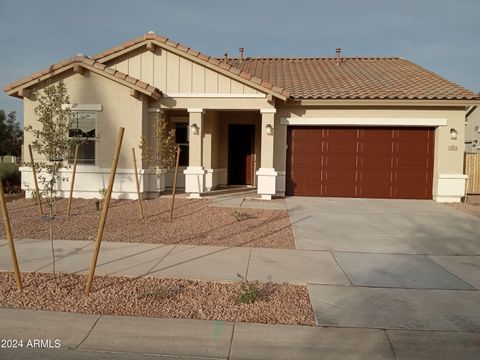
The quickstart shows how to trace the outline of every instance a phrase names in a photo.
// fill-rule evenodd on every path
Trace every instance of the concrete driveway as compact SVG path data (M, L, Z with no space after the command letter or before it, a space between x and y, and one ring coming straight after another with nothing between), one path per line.
M480 345L480 252L480 219L431 201L293 197L286 200L292 224L297 249L329 253L351 283L347 285L308 285L318 324L345 327L379 328L394 331L444 331L443 336L454 342L458 340L459 332L472 332ZM395 338L390 341L414 341L415 335Z
M287 208L289 212L293 228L297 248L307 250L325 250L368 253L450 255L480 255L480 219L432 201L418 200L349 199L345 198L324 198L292 197L286 199Z

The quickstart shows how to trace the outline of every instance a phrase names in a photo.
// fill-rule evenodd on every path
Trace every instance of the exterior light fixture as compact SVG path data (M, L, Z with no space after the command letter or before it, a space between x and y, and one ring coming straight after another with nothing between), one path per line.
M267 135L272 135L273 131L273 128L271 124L267 124L266 127L266 131Z
M193 134L196 135L198 135L199 131L199 128L197 124L195 123L190 126Z
M458 136L458 133L456 129L452 128L451 130L450 128L450 139L452 140L456 140Z

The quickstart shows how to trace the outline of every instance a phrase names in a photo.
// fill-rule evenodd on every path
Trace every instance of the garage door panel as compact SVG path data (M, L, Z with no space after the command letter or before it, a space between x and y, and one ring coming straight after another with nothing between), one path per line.
M372 184L368 185L359 185L357 193L357 197L380 198L388 198L392 197L392 187L391 185L379 184Z
M312 170L312 165L313 165L318 168L322 166L322 157L309 155L304 157L298 158L295 159L293 164L292 165L292 169L306 168Z
M384 153L388 152L390 154L392 151L392 143L384 142L377 142L373 143L360 143L359 146L359 152L362 154L367 154Z
M433 131L427 130L424 128L410 128L406 129L402 129L396 130L395 135L396 139L402 143L418 142L422 142L424 143L428 141L433 135Z
M357 178L359 183L363 184L368 183L376 184L380 184L384 183L390 185L393 180L393 176L394 178L393 172L387 172L380 169L376 170L372 169L367 171L363 170L358 172Z
M356 140L358 136L358 130L355 128L324 128L323 134L323 138L328 141L329 139L333 139L335 141L347 142L351 142Z
M334 154L329 153L323 157L323 164L322 164L324 168L347 168L347 169L351 168L355 168L356 164L357 158L351 154L340 153Z
M330 182L326 185L324 185L322 196L332 197L356 197L356 191L355 186L350 183L338 183Z
M333 182L348 183L354 183L356 180L356 174L355 170L345 171L343 170L345 169L338 169L332 168L334 169L325 169L322 173L322 178L325 183Z
M395 158L394 164L395 168L405 170L403 171L408 171L408 169L412 169L412 171L416 169L424 169L426 172L429 167L430 161L429 163L428 159L422 158L417 158L419 157L415 158L408 158L410 159L402 158Z
M394 136L394 130L386 128L368 128L359 130L359 140L362 142L367 142L371 143L380 142L391 142Z
M434 130L430 128L311 128L288 128L287 175L287 194L295 195L362 197L395 198L419 198L432 199ZM296 147L296 140L304 145ZM300 163L302 171L297 170ZM308 145L308 141L316 143ZM319 181L319 173L323 174Z
M315 128L292 128L290 135L292 139L295 143L300 142L304 142L313 141L321 138L323 130L321 129ZM307 130L308 129L308 131L304 131Z
M391 156L387 155L377 155L373 156L362 156L358 158L358 167L361 169L374 169L379 168L383 169L392 168L394 159Z
M327 141L329 142L324 142L324 149L323 151L327 153L347 153L351 154L355 152L356 152L357 147L356 143L348 142L343 142Z

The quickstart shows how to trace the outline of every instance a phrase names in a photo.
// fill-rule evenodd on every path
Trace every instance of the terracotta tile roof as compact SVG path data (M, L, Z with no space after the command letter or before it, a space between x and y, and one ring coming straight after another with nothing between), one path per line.
M16 88L35 80L40 80L41 77L57 71L67 70L75 65L80 65L86 68L92 68L99 72L103 72L111 76L113 76L128 83L144 90L149 93L158 95L159 97L162 94L160 90L140 80L118 71L88 57L82 55L78 55L71 58L66 59L37 72L27 77L21 79L8 85L3 89L6 93Z
M65 60L30 76L7 86L5 92L38 78L60 68L71 65L73 61L78 61L152 92L162 93L152 86L106 66L105 63L133 47L140 47L151 43L195 57L198 61L207 63L221 71L237 76L254 86L260 87L267 92L284 99L397 99L426 100L480 100L480 95L451 82L438 75L402 58L388 57L343 57L339 66L335 57L309 58L246 58L241 62L237 59L230 59L226 62L221 58L216 58L199 52L165 37L150 32L144 35L98 54L91 58L74 58Z
M257 77L245 71L240 70L231 64L228 64L219 59L200 52L165 37L150 32L142 36L128 41L120 45L91 57L100 62L108 61L112 57L124 50L149 41L157 41L162 47L174 49L197 58L201 62L206 62L222 70L229 72L263 88L268 92L273 93L282 98L289 98L290 94L288 91L281 87L276 86L265 79Z
M408 99L451 100L480 99L479 95L456 84L403 58L385 57L366 58L360 57L341 58L341 64L337 65L336 58L246 58L241 62L237 59L229 59L228 63L244 72L263 79L279 87L287 90L293 99Z

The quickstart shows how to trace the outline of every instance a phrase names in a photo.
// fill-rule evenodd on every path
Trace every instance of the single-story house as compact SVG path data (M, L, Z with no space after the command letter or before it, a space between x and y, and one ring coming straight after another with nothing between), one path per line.
M466 115L465 134L465 152L470 153L480 153L480 109L476 106L472 106L467 109Z
M480 96L437 75L403 58L393 57L343 57L339 48L335 56L314 58L266 58L244 57L242 48L239 57L212 57L150 32L92 57L80 54L11 84L4 89L7 94L24 100L25 125L35 124L33 91L62 80L67 86L74 107L76 126L86 133L100 133L99 141L83 143L75 190L75 197L98 197L98 190L106 187L118 127L124 127L125 131L113 197L136 198L131 148L138 147L141 137L152 138L152 122L160 112L176 130L176 142L183 148L179 183L191 197L198 197L220 186L239 185L256 187L260 198L269 199L273 196L301 196L424 199L440 201L459 201L464 194L466 177L463 173L465 107L480 104ZM146 197L156 192L156 175L145 164L141 164L141 191ZM32 187L31 169L23 167L22 182ZM68 195L69 182L58 184L60 194ZM168 170L164 186L171 187L172 171ZM25 136L25 147L33 140L28 132ZM68 178L71 168L64 171Z

